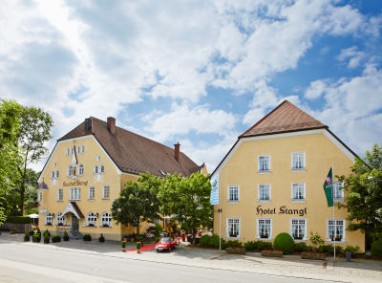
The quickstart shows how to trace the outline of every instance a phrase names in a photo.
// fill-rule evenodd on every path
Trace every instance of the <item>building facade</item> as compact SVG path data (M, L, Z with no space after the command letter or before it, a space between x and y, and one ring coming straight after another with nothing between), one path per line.
M324 182L331 167L334 175L348 175L354 162L355 154L323 124L289 102L284 101L256 124L242 134L212 174L214 197L214 232L229 240L237 239L243 242L257 240L272 241L280 232L288 232L296 242L302 241L309 244L310 233L319 233L327 244L335 242L339 246L359 246L363 252L365 248L365 236L360 232L347 232L346 209L339 209L335 203L344 201L343 183L333 181L335 206L329 208L323 186Z
M116 120L110 116L106 122L93 117L90 117L67 134L58 140L39 178L38 198L39 212L39 227L42 231L48 229L52 234L61 233L66 230L73 236L87 233L95 237L99 237L101 233L109 240L120 240L122 236L134 232L135 228L118 224L112 220L111 209L113 201L118 198L121 190L127 182L137 180L141 173L149 172L157 176L163 177L169 174L180 174L187 177L194 172L201 170L205 167L197 165L181 151L179 143L171 148L116 126Z

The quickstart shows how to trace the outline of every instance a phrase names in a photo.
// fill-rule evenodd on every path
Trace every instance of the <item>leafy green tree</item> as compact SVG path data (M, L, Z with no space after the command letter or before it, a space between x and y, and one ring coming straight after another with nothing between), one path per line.
M17 171L19 175L18 189L19 193L18 212L22 215L24 212L24 207L26 187L28 176L27 166L31 163L35 163L41 160L49 149L44 145L51 137L51 130L53 125L53 121L50 115L39 107L23 107L21 112L20 123L20 128L18 134L18 153L20 157Z
M366 155L364 160L357 158L353 166L351 175L347 177L341 176L340 179L345 181L346 201L344 205L347 209L349 213L348 219L350 222L348 226L348 229L353 231L358 230L371 233L373 235L382 235L382 146L374 145L371 151L366 151Z
M130 225L136 227L137 231L139 235L139 226L142 221L146 221L151 222L156 219L159 219L159 202L157 197L158 191L161 181L162 180L149 173L145 173L140 176L136 182L129 181L121 192L120 197L113 202L112 207L112 216L114 220L125 225Z
M199 227L207 227L211 226L213 209L210 203L210 192L211 190L209 178L201 173L197 172L186 178L176 175L171 175L167 176L159 190L158 197L161 203L161 211L163 215L169 215L179 223L185 229L190 229L194 237Z

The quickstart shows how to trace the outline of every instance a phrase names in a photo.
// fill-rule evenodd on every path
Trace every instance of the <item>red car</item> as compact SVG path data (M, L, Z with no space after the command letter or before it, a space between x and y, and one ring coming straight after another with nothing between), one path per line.
M164 237L166 238L161 238L159 242L156 243L155 248L157 252L162 251L170 251L176 247L176 242L172 239L169 237Z

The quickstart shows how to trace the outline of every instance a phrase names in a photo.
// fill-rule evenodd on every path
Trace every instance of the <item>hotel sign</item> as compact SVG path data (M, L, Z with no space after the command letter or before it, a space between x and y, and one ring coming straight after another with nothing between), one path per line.
M77 180L73 181L69 181L69 182L64 181L63 184L64 187L69 187L82 186L86 186L88 185L88 181L84 181Z
M278 214L279 215L297 215L301 217L307 215L307 208L297 209L289 208L285 205L279 207L277 211L276 207L272 208L262 208L262 205L258 205L256 209L256 215L264 216L267 215L274 215Z

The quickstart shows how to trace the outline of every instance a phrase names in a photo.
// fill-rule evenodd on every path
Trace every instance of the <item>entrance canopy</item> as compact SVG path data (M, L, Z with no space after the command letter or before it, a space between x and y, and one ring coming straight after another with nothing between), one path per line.
M84 216L80 210L78 206L75 202L69 202L62 213L61 216L62 218L65 214L70 213L72 213L74 215L79 219L84 218Z

